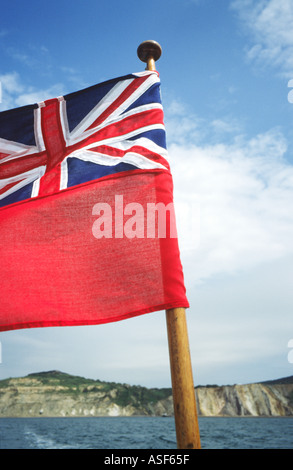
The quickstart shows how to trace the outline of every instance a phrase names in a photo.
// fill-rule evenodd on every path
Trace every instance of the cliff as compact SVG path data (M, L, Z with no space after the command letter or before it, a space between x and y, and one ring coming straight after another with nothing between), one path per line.
M206 416L293 416L293 379L291 384L263 384L265 383L253 384L216 387L200 387L196 389L198 409L199 415Z
M167 416L173 415L172 389L148 389L143 387L97 381L74 376L57 371L51 371L33 374L20 378L12 378L0 381L0 417L28 417L45 416L49 417L114 416ZM293 416L293 377L265 383L227 386L200 386L195 389L199 416Z

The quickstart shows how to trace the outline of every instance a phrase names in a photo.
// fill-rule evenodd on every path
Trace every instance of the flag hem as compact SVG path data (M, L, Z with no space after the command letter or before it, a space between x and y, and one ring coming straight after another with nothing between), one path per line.
M112 323L124 320L145 314L150 313L177 308L190 308L188 301L184 302L181 300L174 300L174 302L170 302L152 307L146 308L140 310L125 314L109 318L98 320L68 321L48 321L15 323L8 325L0 326L0 332L24 329L36 328L51 327L81 326L97 325L101 324Z

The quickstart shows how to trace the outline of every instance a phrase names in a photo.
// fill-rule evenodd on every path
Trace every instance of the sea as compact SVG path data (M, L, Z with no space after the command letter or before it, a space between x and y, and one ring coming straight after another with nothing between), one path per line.
M177 448L174 418L170 417L117 417L49 418L42 417L38 418L0 418L0 449L156 449L171 450ZM278 418L273 417L267 418L243 417L239 418L209 417L200 417L199 422L201 445L203 449L293 449L293 418Z

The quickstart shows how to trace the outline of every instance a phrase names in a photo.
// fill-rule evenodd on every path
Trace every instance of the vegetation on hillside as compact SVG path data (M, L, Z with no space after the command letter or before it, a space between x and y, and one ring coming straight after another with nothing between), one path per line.
M70 394L84 393L91 394L99 392L109 394L115 390L115 403L120 406L127 406L130 402L134 405L139 405L144 406L151 403L155 403L172 395L172 388L154 388L150 389L140 386L132 386L125 384L111 382L107 382L75 376L58 371L49 371L47 372L34 373L26 376L27 381L21 381L21 386L28 386L32 387L41 385L45 386L58 387L58 392ZM0 382L0 389L11 385L11 382L18 379L5 379Z

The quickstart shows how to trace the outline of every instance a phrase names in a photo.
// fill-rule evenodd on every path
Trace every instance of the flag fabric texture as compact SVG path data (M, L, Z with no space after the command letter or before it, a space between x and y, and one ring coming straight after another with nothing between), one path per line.
M157 72L146 71L111 80L62 97L0 113L0 331L34 327L87 325L111 322L150 312L178 307L188 307L177 238L172 231L174 223L173 204L173 186L166 148L162 106L160 96L160 81ZM159 233L164 219L167 225Z

